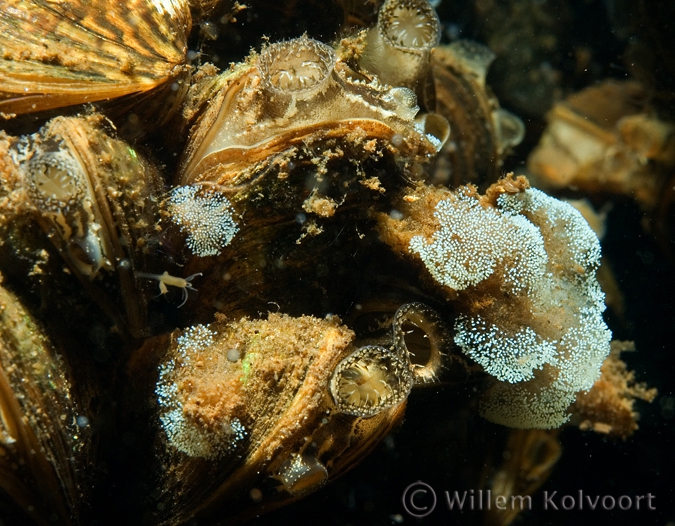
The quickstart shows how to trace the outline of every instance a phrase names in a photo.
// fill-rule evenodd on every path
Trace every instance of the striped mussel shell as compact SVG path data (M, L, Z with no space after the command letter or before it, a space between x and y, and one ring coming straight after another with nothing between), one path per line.
M146 93L162 86L179 92L186 83L181 80L186 71L187 36L191 27L191 18L187 0L131 0L123 2L104 0L51 2L47 0L7 0L0 3L0 111L6 117L75 105L119 98L128 95Z
M63 354L52 342L45 329L32 315L17 296L4 287L0 287L0 488L12 498L17 507L3 507L3 520L11 524L26 524L28 516L36 524L59 524L68 525L85 523L86 509L90 496L92 470L84 468L92 465L91 416L88 412L86 380L75 385Z

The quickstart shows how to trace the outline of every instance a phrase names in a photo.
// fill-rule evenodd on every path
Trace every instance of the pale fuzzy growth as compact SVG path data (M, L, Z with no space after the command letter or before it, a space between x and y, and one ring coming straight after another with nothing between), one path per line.
M182 368L195 366L194 361L200 354L214 344L215 333L202 324L187 328L176 340L177 345L175 358L160 366L159 377L155 391L160 409L160 422L170 444L180 451L194 457L213 458L233 449L246 437L246 431L238 418L224 418L215 433L212 428L196 425L190 421L186 410L184 397L175 378Z
M202 190L197 186L177 186L171 193L167 206L172 219L187 236L186 243L193 254L200 257L215 256L219 255L224 247L229 245L239 229L232 216L232 207L230 202L223 194L209 189Z
M523 327L514 334L508 335L495 325L487 323L480 315L469 318L461 316L457 320L455 326L456 334L455 343L461 347L463 351L482 366L491 375L504 382L514 383L528 380L534 378L534 370L539 369L546 363L551 363L556 353L556 342L546 341L529 327Z
M495 422L521 428L556 428L568 419L567 407L574 401L577 392L590 389L599 375L601 364L608 353L611 334L603 320L604 296L595 277L600 258L600 246L597 238L577 209L534 188L519 192L500 194L495 207L473 195L460 193L438 202L434 216L439 225L430 243L422 236L412 237L409 246L411 253L417 254L436 281L460 293L459 297L468 308L455 322L455 343L497 381L487 392L482 405L482 415Z
M569 328L557 345L552 345L554 353L547 366L535 371L528 381L518 383L498 382L487 392L481 404L481 414L490 421L512 427L523 428L556 428L568 421L570 416L568 407L575 401L578 393L589 390L600 375L600 368L610 348L611 333L606 326L599 312L582 309L582 314L572 320L577 324Z
M544 375L544 381L533 381L519 384L497 383L484 396L480 409L483 417L495 423L511 427L526 429L538 428L543 429L553 429L559 427L569 419L568 408L574 401L576 397L576 392L558 389L548 383L548 378Z
M430 244L421 236L412 237L409 248L412 253L418 254L431 274L439 283L457 291L476 285L491 276L498 267L503 267L507 259L512 261L506 267L505 279L511 286L513 292L531 287L543 274L547 260L543 239L538 229L522 217L511 215L506 216L493 208L483 208L476 198L460 194L450 199L439 201L434 215L440 226Z
M599 241L596 235L579 211L568 203L549 196L537 189L530 189L516 195L504 194L499 197L498 204L501 209L510 214L524 214L542 230L554 231L557 238L555 242L561 249L561 257L571 260L569 262L586 270L595 271L599 265L601 250Z

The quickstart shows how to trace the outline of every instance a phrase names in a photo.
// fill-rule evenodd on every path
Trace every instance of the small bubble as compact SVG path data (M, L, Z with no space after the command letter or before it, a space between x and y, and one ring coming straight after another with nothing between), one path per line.
M307 218L307 216L303 213L297 213L295 217L296 222L302 225L303 224L306 222Z
M415 163L411 166L410 171L410 175L414 177L419 179L423 177L425 173L424 168L421 164L417 163Z
M131 263L129 259L126 258L121 260L118 263L118 268L122 270L129 270L131 267Z
M135 113L131 113L128 117L128 122L133 125L138 125L140 121L139 117Z
M76 418L76 423L78 427L83 428L88 426L90 422L88 417L83 415L81 415Z
M404 140L403 136L400 134L396 134L392 136L390 141L392 145L398 148L399 147L403 144Z
M404 216L403 213L398 210L394 209L392 209L389 214L390 217L395 220L402 220Z
M189 51L188 51L186 56L188 61L192 61L196 59L199 55L199 53L195 51L191 50Z
M241 357L241 352L237 349L229 349L227 353L227 357L228 361L233 362L237 362Z
M175 92L178 91L179 87L180 87L178 82L173 82L171 86L171 90Z

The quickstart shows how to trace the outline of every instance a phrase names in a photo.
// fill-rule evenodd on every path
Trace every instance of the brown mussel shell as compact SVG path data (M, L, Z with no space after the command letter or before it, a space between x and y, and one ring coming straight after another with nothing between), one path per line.
M53 2L46 1L8 0L0 5L0 112L6 117L92 102L114 99L127 95L145 93L163 85L170 85L181 79L186 69L187 36L192 25L187 0L135 0L120 2L113 0L94 0L84 3L75 1Z
M453 187L468 183L483 184L496 181L500 175L504 159L513 147L520 143L524 136L524 125L516 116L499 107L499 103L486 85L486 74L495 56L490 49L478 43L467 41L456 41L449 45L434 48L431 57L436 96L436 111L447 119L450 125L450 137L443 147L435 163L432 180L437 184L443 184Z
M85 382L73 383L73 376L63 355L54 348L41 326L21 304L16 296L3 287L0 288L0 486L28 516L38 524L80 524L84 520L93 473L86 469L92 455L90 418L83 403Z
M411 368L390 349L367 347L355 350L353 332L342 325L337 317L326 319L270 314L267 320L228 320L221 316L209 326L197 325L178 333L148 341L140 351L134 374L138 379L146 374L139 368L149 355L163 355L154 387L160 424L156 439L157 459L164 468L150 467L163 475L158 480L163 524L184 524L194 519L221 524L270 510L314 491L353 466L382 439L401 420L412 381ZM345 406L347 396L355 403L359 398L355 390L381 389L390 383L393 397L380 399L364 413ZM328 388L342 375L352 386L346 394ZM402 364L400 374L409 379L407 387L399 384L398 373L391 369L391 363ZM360 362L363 352L370 353L371 358ZM349 380L356 375L363 375L359 381ZM227 520L222 517L222 509L227 509ZM366 398L361 402L369 404L375 400Z
M154 233L158 219L158 202L162 186L157 169L129 145L109 135L104 118L98 114L85 117L58 117L48 122L38 133L21 137L4 136L0 142L4 167L0 190L5 198L0 208L2 220L0 226L5 237L13 242L8 246L38 254L47 247L30 246L35 223L39 225L83 288L116 323L120 332L140 336L146 328L145 304L133 271L147 268L148 240ZM14 264L6 272L24 268L25 263ZM48 297L42 300L50 303L59 301Z

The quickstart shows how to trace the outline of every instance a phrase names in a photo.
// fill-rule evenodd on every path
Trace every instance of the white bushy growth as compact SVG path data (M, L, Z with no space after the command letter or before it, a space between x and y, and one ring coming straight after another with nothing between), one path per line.
M221 193L211 190L200 190L198 186L180 186L173 189L167 203L167 207L173 221L187 236L186 243L193 254L202 257L219 255L224 247L229 245L239 229L232 216L232 207L230 201Z
M455 323L455 344L499 381L488 391L482 411L489 420L515 427L554 428L568 420L567 408L573 402L578 391L590 389L600 373L600 366L610 350L611 334L603 320L604 296L595 277L601 254L598 238L576 209L533 188L515 194L503 194L497 199L497 208L482 206L477 198L461 194L439 201L434 214L440 226L429 244L422 236L413 237L409 247L411 252L418 255L430 273L439 283L456 291L481 296L480 284L489 279L497 280L505 298L500 300L505 307L498 311L486 307L484 314L459 315ZM513 305L513 320L506 320L507 314ZM523 318L523 304L529 309Z
M213 345L215 333L202 324L187 328L176 340L177 344L176 354L179 364L173 359L160 366L155 392L160 409L160 422L169 443L178 450L190 456L208 458L217 457L230 450L245 438L246 432L241 422L236 417L224 423L218 433L187 419L183 407L183 400L176 378L181 368L189 367L195 354Z

